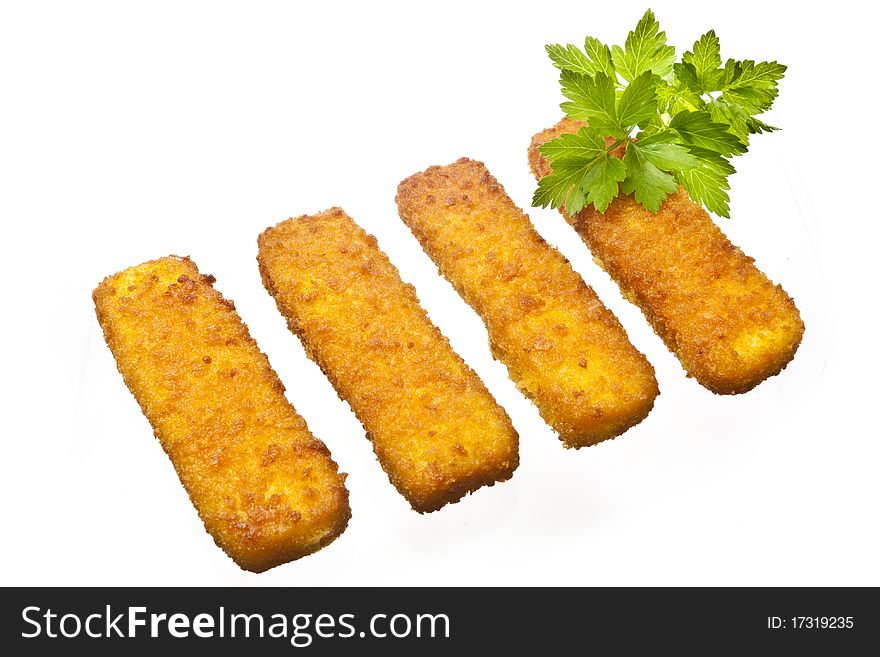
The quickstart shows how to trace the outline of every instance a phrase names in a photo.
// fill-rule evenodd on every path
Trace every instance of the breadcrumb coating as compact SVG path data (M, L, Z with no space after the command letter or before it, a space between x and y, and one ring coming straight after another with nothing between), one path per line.
M553 427L567 447L587 446L616 436L646 417L659 391L652 366L632 345L619 322L558 251L546 243L482 163L463 158L448 166L434 166L405 180L398 186L397 202L400 215L443 274L486 323L493 355L507 366L511 378L525 395L532 399L546 422Z
M97 316L124 380L148 419L212 538L243 569L259 572L313 552L333 541L346 528L350 512L344 474L340 474L325 445L311 434L306 425L284 396L284 388L232 305L213 288L214 277L201 275L191 259L170 256L135 266L104 279L93 293Z
M669 349L678 357L688 375L716 394L742 394L785 368L795 355L805 329L798 310L790 296L756 267L753 260L731 243L706 212L690 199L683 187L668 197L656 214L645 209L630 195L619 195L603 214L588 206L573 217L560 210L592 252L595 261L617 282L626 298L638 306ZM561 134L576 131L585 123L565 119L533 137L528 153L531 170L538 179L551 172L549 164L537 150L541 144Z
M286 220L260 235L258 260L263 280L293 332L301 339L309 356L321 367L343 400L347 401L362 424L389 479L417 512L432 512L478 488L510 478L518 463L518 437L505 411L496 402L476 374L463 361L421 308L413 287L404 283L374 237L365 232L338 207L319 214Z

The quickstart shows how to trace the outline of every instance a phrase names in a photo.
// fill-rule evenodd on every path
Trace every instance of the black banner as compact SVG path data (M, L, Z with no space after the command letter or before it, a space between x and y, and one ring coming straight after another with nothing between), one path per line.
M37 654L55 653L68 648L83 649L94 655L118 655L130 648L160 649L163 655L190 654L195 647L217 654L254 648L258 654L337 654L366 649L389 654L446 654L464 648L514 652L570 647L585 653L603 645L627 652L636 649L672 650L679 654L711 654L721 649L766 649L850 651L857 646L877 645L879 607L875 589L553 589L541 588L473 589L449 588L432 589L300 588L295 589L23 588L2 590L2 645L17 654L37 650Z

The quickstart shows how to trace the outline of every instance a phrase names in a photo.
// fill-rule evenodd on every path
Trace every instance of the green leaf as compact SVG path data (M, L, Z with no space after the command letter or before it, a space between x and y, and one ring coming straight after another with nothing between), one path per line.
M613 77L615 72L609 47L597 39L588 36L585 40L584 50L586 55L595 67L595 72L602 72Z
M639 152L651 163L660 169L667 171L685 171L697 167L700 163L699 159L690 152L687 147L678 144L658 142L644 144L640 142L636 142Z
M683 111L699 111L706 108L706 103L700 95L694 92L685 91L677 95L669 105L667 111L671 116Z
M778 82L784 75L786 67L776 62L762 62L758 64L751 60L738 61L729 59L719 74L719 79L714 90L723 92L722 98L728 103L738 105L750 115L760 113L769 110L778 93Z
M539 146L539 152L551 162L552 174L541 179L532 202L545 208L548 204L555 209L567 203L572 207L578 207L571 212L578 212L586 203L585 194L579 190L586 172L601 158L607 156L603 134L594 127L582 127L577 133L565 133Z
M648 121L651 117L656 115L658 108L656 90L657 83L660 79L647 70L625 88L618 102L617 113L620 124L626 128Z
M611 50L612 61L617 72L628 82L632 82L640 75L646 71L651 71L662 78L668 76L672 69L675 58L674 47L666 45L666 34L661 31L652 11L648 9L633 31L629 33L625 42L625 49L615 45Z
M747 148L737 136L729 132L726 124L712 121L711 115L706 111L697 111L691 112L683 111L672 117L669 127L680 135L683 141L687 144L714 151L724 156L729 156L746 152Z
M664 126L657 126L653 124L637 134L636 139L641 148L649 144L660 143L675 143L681 140L678 134Z
M734 168L724 157L713 151L691 146L690 151L700 162L700 166L684 171L678 172L677 177L679 181L685 187L693 201L704 206L710 211L722 217L729 218L729 196L726 191L730 189L727 177L736 172Z
M711 85L717 70L721 65L720 48L720 42L714 31L710 30L699 39L694 45L692 51L685 52L682 56L682 61L693 66L700 88L704 89Z
M598 73L593 77L563 70L560 78L563 94L570 102L562 103L561 107L568 117L577 120L587 121L592 127L602 131L606 134L618 138L623 138L627 136L617 117L616 110L616 96L615 87L610 77L603 73Z
M750 115L759 114L766 111L770 108L778 93L776 90L770 90L756 89L748 87L740 87L740 88L728 90L719 97L730 105L737 105L745 112Z
M782 78L786 68L776 62L762 62L757 64L751 60L740 61L729 59L721 69L720 44L714 31L709 31L694 44L693 51L684 53L681 62L674 65L676 85L685 87L688 91L671 94L667 104L673 114L686 109L701 109L687 93L701 95L702 105L706 108L713 122L727 125L729 132L738 138L747 147L750 134L765 131L763 127L769 125L753 117L770 108L778 93L778 80ZM717 97L702 97L716 92L723 92ZM732 154L719 150L724 155Z
M604 138L594 129L582 128L576 133L565 133L542 144L538 149L541 154L552 162L563 159L574 160L580 160L591 159L600 155L605 149Z
M703 92L703 87L700 81L696 68L693 64L686 62L674 63L674 71L676 81L681 83L682 87L699 95Z
M667 113L673 115L681 111L692 111L703 109L706 104L699 93L693 91L686 87L684 83L679 80L675 80L672 84L664 84L657 87L658 107L661 113Z
M776 131L779 129L752 116L740 106L726 101L722 97L708 104L708 110L713 121L729 124L728 130L739 138L747 146L749 142L749 135L759 133Z
M549 44L545 46L547 52L553 63L557 68L591 76L595 74L596 70L593 64L589 59L580 49L573 45Z
M625 178L626 170L623 162L603 151L599 156L589 159L580 160L570 159L559 160L553 164L553 172L540 180L533 199L533 205L556 208L564 205L566 212L574 215L591 202L599 212L604 212L610 203L619 193L618 183Z
M590 76L600 72L610 76L615 75L609 48L598 40L591 37L586 37L583 51L573 44L547 44L545 48L554 65L559 69Z
M610 155L606 156L597 160L594 165L586 171L579 187L585 194L585 201L592 204L600 213L604 213L611 202L619 193L619 183L626 178L626 167L622 161ZM577 213L583 206L573 209L577 205L566 203L566 209L569 214Z
M673 177L664 172L648 159L643 151L634 141L627 145L624 161L627 175L620 189L627 194L633 193L637 202L641 203L644 207L652 212L657 212L668 194L676 192L678 188Z
M780 128L772 126L754 117L749 117L746 122L750 134L754 134L768 132L774 132L780 130Z
M778 83L787 69L779 63L729 59L722 65L719 39L713 30L706 31L676 63L674 47L668 45L654 14L648 9L622 45L610 48L594 37L586 37L582 50L573 45L549 44L546 51L560 72L561 87L567 101L561 105L567 116L590 124L575 134L565 134L539 147L553 172L540 181L533 200L536 205L553 205L574 214L590 203L603 213L621 190L632 194L638 203L655 212L678 185L685 186L692 199L718 215L729 216L728 176L735 172L728 158L745 153L752 134L778 130L756 117L770 108L778 94ZM611 147L627 143L622 161L611 156ZM637 127L636 140L629 137Z
M739 74L725 89L747 86L755 88L770 89L776 89L779 80L783 77L787 67L774 61L770 62L762 62L757 64L751 60L745 60L736 63L739 65Z
M592 203L602 213L618 193L618 183L625 178L625 167L620 160L610 155L601 131L592 126L582 128L576 133L563 134L539 147L539 151L551 161L552 173L540 180L533 199L533 205L557 207L563 206L571 214L578 213L587 203Z
M570 162L561 161L553 164L552 173L540 179L531 204L536 207L546 207L557 208L563 206L570 195L571 190L579 184L583 176L584 167Z
M707 109L713 121L717 123L726 123L728 126L728 131L738 137L742 143L748 145L750 132L747 121L751 118L748 113L738 106L728 103L720 98L707 104Z

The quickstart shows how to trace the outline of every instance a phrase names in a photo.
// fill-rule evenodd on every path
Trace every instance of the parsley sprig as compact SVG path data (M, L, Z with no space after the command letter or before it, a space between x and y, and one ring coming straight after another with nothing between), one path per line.
M665 198L683 185L693 200L720 216L729 217L728 178L735 170L729 159L747 151L750 135L778 130L756 117L770 108L778 93L777 84L787 68L779 63L729 59L722 65L719 40L713 29L705 34L677 62L674 47L666 44L666 37L650 8L627 37L624 46L609 47L593 37L587 37L583 46L551 44L545 47L554 65L560 70L561 91L567 100L560 106L569 118L589 123L576 133L561 135L538 148L552 166L552 173L540 180L532 202L536 206L564 207L572 215L590 203L602 213L619 193L631 194L649 211L657 212ZM625 149L622 160L612 153L623 145Z

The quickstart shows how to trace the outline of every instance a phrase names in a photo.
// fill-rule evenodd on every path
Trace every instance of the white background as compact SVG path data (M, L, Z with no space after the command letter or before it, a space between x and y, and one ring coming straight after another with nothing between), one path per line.
M585 34L620 43L646 7L645 1L491 3L446 1L429 3L4 2L0 11L0 282L2 289L1 584L221 585L638 584L880 584L877 401L877 99L874 61L876 12L869 3L651 3L679 53L710 27L717 29L724 57L776 59L790 66L770 121L784 131L756 137L733 178L731 220L720 220L727 234L795 298L808 327L801 350L786 371L743 396L717 397L693 382L591 257L578 237L553 210L528 210L540 233L561 250L622 321L634 343L655 364L662 393L648 419L618 439L581 451L566 450L489 355L484 325L443 280L398 217L393 199L397 183L411 173L467 155L485 161L518 205L528 208L534 187L525 158L530 137L559 118L557 77L542 49L547 42L581 42ZM153 433L118 374L95 319L90 292L106 274L169 253L192 256L238 309L287 387L289 398L349 476L353 521L336 543L316 554L257 576L241 571L211 542ZM378 239L441 329L510 414L521 436L521 465L512 479L428 516L417 515L390 485L357 421L289 332L258 279L255 237L269 224L339 204Z

